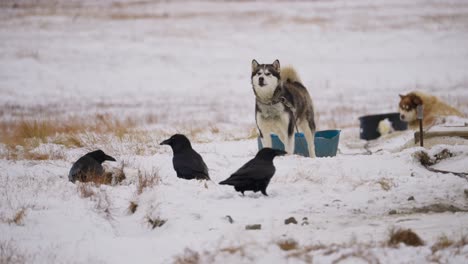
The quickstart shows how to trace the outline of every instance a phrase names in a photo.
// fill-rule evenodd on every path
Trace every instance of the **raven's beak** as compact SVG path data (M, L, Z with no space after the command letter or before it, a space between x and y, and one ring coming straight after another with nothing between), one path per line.
M166 139L168 140L164 140L164 141L159 144L161 145L170 145L171 142L170 139Z
M287 154L287 152L283 150L275 149L275 154L278 156L282 156Z
M116 161L116 159L110 156L106 155L105 160L112 161Z

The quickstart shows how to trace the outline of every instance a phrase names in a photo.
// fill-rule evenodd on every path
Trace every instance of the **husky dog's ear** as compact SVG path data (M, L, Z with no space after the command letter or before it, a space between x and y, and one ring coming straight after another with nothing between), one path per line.
M403 99L405 96L406 95L399 94L400 99Z
M257 69L259 65L259 64L254 58L252 61L252 72L255 72Z
M422 105L423 103L420 97L418 96L412 96L412 97L411 99L413 104L418 105Z
M278 59L277 59L273 62L272 66L273 64L274 69L278 72L280 71L280 63Z

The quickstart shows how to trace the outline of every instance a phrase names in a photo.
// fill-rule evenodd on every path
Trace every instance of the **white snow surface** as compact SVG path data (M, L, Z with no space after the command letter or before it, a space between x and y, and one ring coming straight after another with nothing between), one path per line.
M460 0L438 1L202 1L64 1L7 1L0 2L0 118L2 122L51 119L65 122L68 118L107 115L124 120L129 117L137 121L137 131L147 132L147 141L140 143L131 136L91 135L85 131L79 137L87 143L82 147L67 147L51 140L38 145L32 152L50 154L49 160L10 159L7 145L0 144L0 262L50 263L468 263L468 245L451 246L437 251L430 249L443 235L455 241L468 236L468 180L457 175L432 172L422 166L414 153L425 150L432 156L447 148L453 155L432 168L468 173L468 141L460 138L445 138L428 141L425 149L414 145L412 131L394 132L370 143L359 139L359 115L397 112L398 94L417 89L434 94L468 114L468 2ZM339 152L336 157L311 159L292 155L275 158L276 172L267 190L269 196L248 192L243 197L230 186L217 185L256 154L257 142L249 136L255 127L254 97L250 83L250 67L252 58L264 64L279 59L282 65L293 65L300 74L314 101L318 129L341 129ZM121 184L96 186L70 183L67 176L73 162L91 149L100 148L119 161L105 163L106 169L115 170L123 163L126 178ZM158 143L176 132L187 134L208 165L211 182L178 179L172 165L172 150ZM387 246L391 229L411 229L423 239L425 246ZM159 176L160 181L138 193L138 174ZM294 240L298 246L288 251L281 249L277 243ZM147 219L167 220L161 227L151 228ZM11 220L23 209L25 216L17 223ZM261 224L261 230L246 230L246 225ZM133 215L128 209L131 201L139 205ZM285 220L293 216L299 223L286 225ZM454 118L456 124L468 122L465 118ZM425 210L437 207L457 210ZM88 198L83 189L91 191Z

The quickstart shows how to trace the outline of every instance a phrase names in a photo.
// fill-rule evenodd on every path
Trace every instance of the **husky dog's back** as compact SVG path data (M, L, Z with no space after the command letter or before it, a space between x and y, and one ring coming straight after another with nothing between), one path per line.
M252 60L252 74L251 78L253 90L256 97L256 121L264 147L272 147L270 133L277 134L285 146L285 150L289 153L293 153L294 149L294 135L295 131L304 133L309 147L309 153L311 157L315 157L314 143L315 121L312 100L307 90L302 83L298 75L292 67L280 68L280 62L277 60L271 64L259 64L256 60Z

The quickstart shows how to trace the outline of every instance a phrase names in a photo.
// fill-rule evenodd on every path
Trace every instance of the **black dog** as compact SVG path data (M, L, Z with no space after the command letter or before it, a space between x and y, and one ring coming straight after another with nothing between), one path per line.
M106 160L111 161L117 161L112 157L107 155L101 150L95 150L97 151L90 152L78 159L73 165L69 173L69 180L74 183L77 180L84 182L88 181L96 177L104 177L104 169L101 164Z
M189 140L186 136L180 134L176 134L159 144L161 145L170 145L174 153L173 158L173 166L177 174L177 177L189 180L192 179L198 179L209 180L208 168L200 155L193 149Z
M264 148L259 151L255 157L244 165L233 174L227 179L219 183L220 184L233 185L236 191L241 192L243 196L245 191L252 191L256 192L261 191L261 193L267 196L266 189L269 183L275 172L275 168L273 164L273 160L275 156L287 154L285 151L268 148Z

